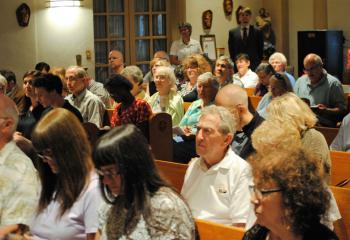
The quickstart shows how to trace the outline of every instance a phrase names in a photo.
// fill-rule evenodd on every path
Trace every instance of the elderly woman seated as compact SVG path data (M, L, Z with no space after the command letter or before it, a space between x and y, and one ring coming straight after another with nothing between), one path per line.
M293 92L293 89L287 77L282 73L275 73L269 80L269 92L263 96L263 97L259 103L256 110L259 114L261 116L266 119L266 109L268 105L269 105L273 98L280 96L288 92Z
M112 98L118 103L115 108L113 112L110 124L112 128L113 127L129 123L134 124L142 129L146 126L148 126L148 118L152 115L152 111L148 103L144 100L140 99L136 99L131 93L133 86L125 77L119 74L111 76L104 85L104 86L109 93Z
M251 163L254 180L254 185L251 186L251 201L254 205L254 209L257 219L255 225L247 231L243 239L245 240L286 239L305 239L332 240L338 239L335 233L321 223L321 219L325 216L330 204L330 194L323 180L325 174L317 156L310 153L296 142L296 144L290 143L288 148L276 148L267 155L255 155L248 161Z
M175 76L173 70L169 67L165 67L161 66L156 69L155 76L155 81L157 92L151 96L148 101L154 113L161 112L165 112L171 115L172 119L172 124L177 125L179 124L184 114L183 101L180 95L179 96L176 92L175 80L176 82Z
M195 137L197 124L201 115L202 109L207 106L211 105L214 101L220 85L216 77L210 72L202 73L198 78L197 86L199 99L193 102L190 106L180 123L179 126L182 130L181 136L175 137L174 148L174 154L173 159L177 162L188 163L190 159L196 156L195 145Z

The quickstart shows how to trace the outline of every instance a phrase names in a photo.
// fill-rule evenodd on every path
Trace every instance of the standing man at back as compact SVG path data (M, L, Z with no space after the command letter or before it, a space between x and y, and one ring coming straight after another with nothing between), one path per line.
M230 56L233 62L235 60L237 55L243 53L248 54L251 64L251 69L254 71L261 61L263 56L263 48L264 44L263 39L263 35L261 31L250 24L252 13L250 8L246 7L241 9L238 13L238 18L239 24L236 28L229 30L229 35L228 44Z
M8 97L0 94L0 239L3 239L4 236L19 229L20 225L29 225L30 222L36 210L38 202L40 187L39 178L31 160L19 149L13 139L13 135L16 129L18 121L18 113L15 103Z

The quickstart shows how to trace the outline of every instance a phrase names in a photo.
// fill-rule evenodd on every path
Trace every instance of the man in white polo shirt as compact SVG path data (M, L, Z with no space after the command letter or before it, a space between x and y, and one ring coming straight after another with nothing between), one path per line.
M203 109L201 117L198 124L196 138L196 148L197 154L201 157L191 160L185 176L184 183L181 193L188 203L194 217L200 219L212 221L223 224L239 226L243 227L245 225L249 209L250 201L249 184L251 180L250 168L248 163L233 152L230 147L236 128L234 119L229 111L222 107L214 106L210 106Z
M190 23L181 23L183 24L179 24L179 30L181 35L181 39L174 41L171 46L170 51L170 60L171 64L175 65L179 65L184 58L192 54L199 53L197 54L202 54L202 49L200 44L199 41L195 40L190 37L192 32L192 27Z

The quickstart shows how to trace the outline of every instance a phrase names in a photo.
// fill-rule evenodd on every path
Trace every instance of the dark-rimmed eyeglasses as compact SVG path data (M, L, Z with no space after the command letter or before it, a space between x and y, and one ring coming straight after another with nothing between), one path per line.
M260 189L253 185L251 185L250 187L249 185L249 190L250 188L251 195L255 195L257 199L262 199L264 195L265 196L272 193L284 191L283 190L282 188Z

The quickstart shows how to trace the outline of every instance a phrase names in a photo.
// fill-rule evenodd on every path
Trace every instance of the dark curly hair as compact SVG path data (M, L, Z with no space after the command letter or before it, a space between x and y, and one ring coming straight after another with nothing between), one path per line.
M325 214L329 207L330 198L330 194L324 181L325 174L320 163L319 157L301 147L289 150L277 150L267 155L262 156L257 154L251 157L248 161L251 163L254 179L260 183L272 181L276 183L282 190L282 207L284 208L286 220L290 223L294 233L303 235L312 226L320 222L321 218L326 221Z

